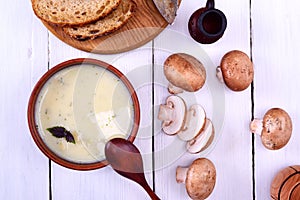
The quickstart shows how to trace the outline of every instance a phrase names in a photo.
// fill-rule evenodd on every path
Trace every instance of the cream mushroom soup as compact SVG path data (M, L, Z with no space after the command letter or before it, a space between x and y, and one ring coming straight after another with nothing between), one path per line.
M66 160L77 163L92 163L105 159L104 152L105 143L110 139L116 137L127 138L131 131L133 126L134 110L131 95L124 83L116 75L102 67L90 64L84 64L67 67L61 70L48 79L38 95L35 111L36 124L42 139L51 150L60 157ZM71 133L75 140L75 144L67 141L65 138L56 138L46 129L57 126L63 127Z

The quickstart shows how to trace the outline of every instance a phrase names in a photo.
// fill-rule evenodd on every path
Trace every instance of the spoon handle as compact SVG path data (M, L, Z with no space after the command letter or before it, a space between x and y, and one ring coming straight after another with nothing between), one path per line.
M160 200L160 199L153 191L149 186L148 184L144 184L146 185L142 185L142 186L151 198L153 200Z

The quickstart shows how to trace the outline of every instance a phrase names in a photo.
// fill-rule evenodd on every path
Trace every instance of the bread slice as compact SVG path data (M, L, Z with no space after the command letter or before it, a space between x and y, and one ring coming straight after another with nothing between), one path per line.
M113 10L120 4L121 0L32 0L32 5L34 12L38 17L44 21L62 26L65 25L81 25L93 22L108 15Z
M122 0L122 1L119 6L106 17L95 22L96 23L87 24L83 26L64 27L63 29L65 33L74 38L78 40L83 40L94 39L97 37L101 36L106 35L113 32L121 27L132 17L134 12L136 8L136 3L131 0Z

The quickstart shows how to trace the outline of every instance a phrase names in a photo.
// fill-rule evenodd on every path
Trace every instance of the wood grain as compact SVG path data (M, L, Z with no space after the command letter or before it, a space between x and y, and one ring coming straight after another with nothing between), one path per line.
M13 199L17 200L26 199L48 199L49 193L48 159L41 153L35 145L30 135L27 123L26 116L28 99L33 85L41 73L47 69L47 43L43 42L47 40L47 30L41 26L37 22L29 13L31 9L28 3L21 3L17 0L13 0L8 3L4 3L0 9L0 14L6 15L9 9L12 16L8 19L0 21L0 26L7 31L0 31L0 55L2 62L0 84L0 124L1 128L0 133L0 158L1 162L0 179L0 199ZM13 34L18 38L22 38L22 42L18 39L11 41L7 38ZM16 32L11 25L14 24L24 31ZM33 52L40 52L39 56Z
M177 138L168 136L161 131L161 123L155 122L155 153L156 177L155 182L157 194L163 199L170 200L176 199L185 200L191 199L188 196L184 185L176 183L175 174L177 166L186 166L198 157L207 157L215 164L217 172L217 181L213 192L207 199L216 200L214 199L235 200L239 199L248 200L252 200L252 195L251 148L251 134L248 129L248 124L251 118L251 88L238 93L232 91L220 84L215 75L216 68L220 63L222 56L230 50L237 49L242 51L250 55L250 32L249 17L249 2L235 0L230 3L223 1L216 1L216 7L225 13L229 23L223 37L217 42L210 45L203 45L196 42L191 38L186 30L181 30L187 23L189 16L197 9L205 5L205 2L193 1L182 1L182 3L175 24L169 27L175 32L178 30L182 35L174 39L170 35L167 30L160 34L154 41L154 46L155 50L154 61L158 66L155 69L155 106L163 102L168 95L164 76L161 72L161 67L166 57L175 52L183 52L188 53L196 57L203 62L205 62L201 49L206 52L213 65L205 65L207 73L207 81L202 89L195 93L181 94L187 100L187 96L193 97L188 100L188 104L197 103L203 106L206 112L207 116L211 119L215 126L217 141L216 146L209 151L198 154L192 154L185 152L179 157L161 167L161 163L170 159L181 146L172 145ZM216 96L223 93L224 97ZM234 5L238 9L232 9ZM164 153L158 154L159 150ZM222 89L217 90L220 86Z
M296 166L292 166L285 168L279 172L277 174L272 181L270 193L271 193L271 198L275 200L282 200L289 199L294 200L299 199L300 193L299 187L300 181L300 166L298 165L294 165Z
M209 45L200 45L208 54L216 66L226 51L239 49L252 54L255 73L252 97L250 90L240 93L233 93L225 88L226 102L225 100L226 114L220 138L215 148L207 157L214 162L217 172L216 188L208 199L237 200L263 200L270 199L270 187L274 176L282 169L299 163L300 146L299 121L300 106L299 83L300 70L298 66L300 43L299 9L300 1L293 0L288 2L280 0L250 1L230 0L228 1L216 1L216 7L224 12L228 20L228 26L222 38L216 43ZM155 135L155 150L163 149L174 138L159 133L156 123L152 131L151 109L167 96L164 86L155 84L155 91L152 93L152 62L164 61L164 56L170 53L166 45L172 43L176 45L178 41L169 39L159 44L150 42L141 48L120 54L101 55L84 52L66 44L52 34L48 34L47 30L33 14L29 1L2 1L0 9L1 19L0 23L0 53L2 60L0 79L0 122L1 126L0 155L1 164L0 177L0 199L17 200L29 199L54 200L115 200L130 199L135 200L148 199L147 195L140 187L119 177L108 167L98 170L84 172L67 169L52 163L49 171L49 161L38 149L31 138L26 121L26 109L31 89L48 67L69 59L80 57L93 57L107 62L122 70L123 74L132 71L130 81L136 84L142 110L142 128L136 143L142 152L147 152L150 159L152 150L152 132L160 134L160 138ZM252 103L254 103L253 117L262 116L271 107L282 107L290 114L295 128L287 146L277 151L269 151L262 144L259 137L255 136L253 143L249 131ZM165 168L152 171L152 158L144 165L149 168L146 175L147 183L154 183L156 192L165 200L190 199L187 195L184 186L176 183L175 178L176 165L186 165L196 157L186 154L185 156L170 164ZM197 9L205 5L205 1L183 1L179 10L174 25L167 27L189 38L187 23L190 15ZM299 199L299 185L291 192L291 199ZM210 99L199 94L197 99L208 105ZM144 71L136 75L135 69L144 65ZM213 109L205 107L210 117ZM162 159L169 159L167 152ZM250 33L250 18L252 23L252 28ZM196 54L196 49L189 49ZM155 165L159 164L156 156ZM153 96L156 102L151 103Z
M273 151L267 150L263 145L259 136L255 136L255 153L254 157L255 173L255 195L257 199L270 199L270 188L273 178L279 171L287 166L291 166L299 164L300 140L299 114L300 110L299 104L300 100L299 92L299 79L300 71L297 67L299 54L300 44L299 36L300 32L300 27L296 25L299 21L299 10L300 2L298 1L287 3L280 0L268 0L264 1L252 1L252 37L253 39L252 52L255 71L253 96L254 98L254 117L258 117L263 116L266 111L273 107L278 107L283 109L290 114L294 126L290 141L286 146L279 150Z
M106 36L99 37L93 40L80 41L70 37L63 31L62 27L44 22L43 22L46 27L57 37L64 42L78 49L85 51L96 53L107 54L118 53L128 51L144 45L158 35L168 24L163 18L160 14L151 0L134 0L137 4L137 8L135 13L133 17L120 29Z

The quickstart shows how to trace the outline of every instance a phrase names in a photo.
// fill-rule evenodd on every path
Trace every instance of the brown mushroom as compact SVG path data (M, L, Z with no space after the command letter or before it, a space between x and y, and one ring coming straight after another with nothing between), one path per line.
M169 56L164 63L164 73L166 77L169 82L169 88L168 88L170 93L175 94L185 91L194 92L202 88L205 82L206 78L206 73L205 69L203 65L199 60L192 56L184 53L177 53Z
M285 146L288 142L291 136L292 132L292 122L290 117L287 112L280 108L273 108L269 110L268 110L266 114L264 115L263 120L258 119L254 119L251 123L250 126L250 130L254 133L261 135L261 139L264 146L268 149L272 150L276 150L281 148Z
M212 192L214 188L216 180L216 170L214 164L209 160L205 158L199 158L195 160L194 160L191 165L187 168L178 166L176 170L176 181L179 183L185 183L187 194L194 200L203 200L207 198Z
M166 104L159 107L158 119L162 121L162 128L165 133L169 135L173 135L178 133L182 128L185 120L186 106L184 101L181 97L174 95L170 95L166 100Z
M225 82L228 88L234 91L242 91L246 89L250 85L253 80L254 73L253 64L249 58L244 52L238 50L234 50L225 54L222 59L220 65L217 69L217 76L221 82Z

